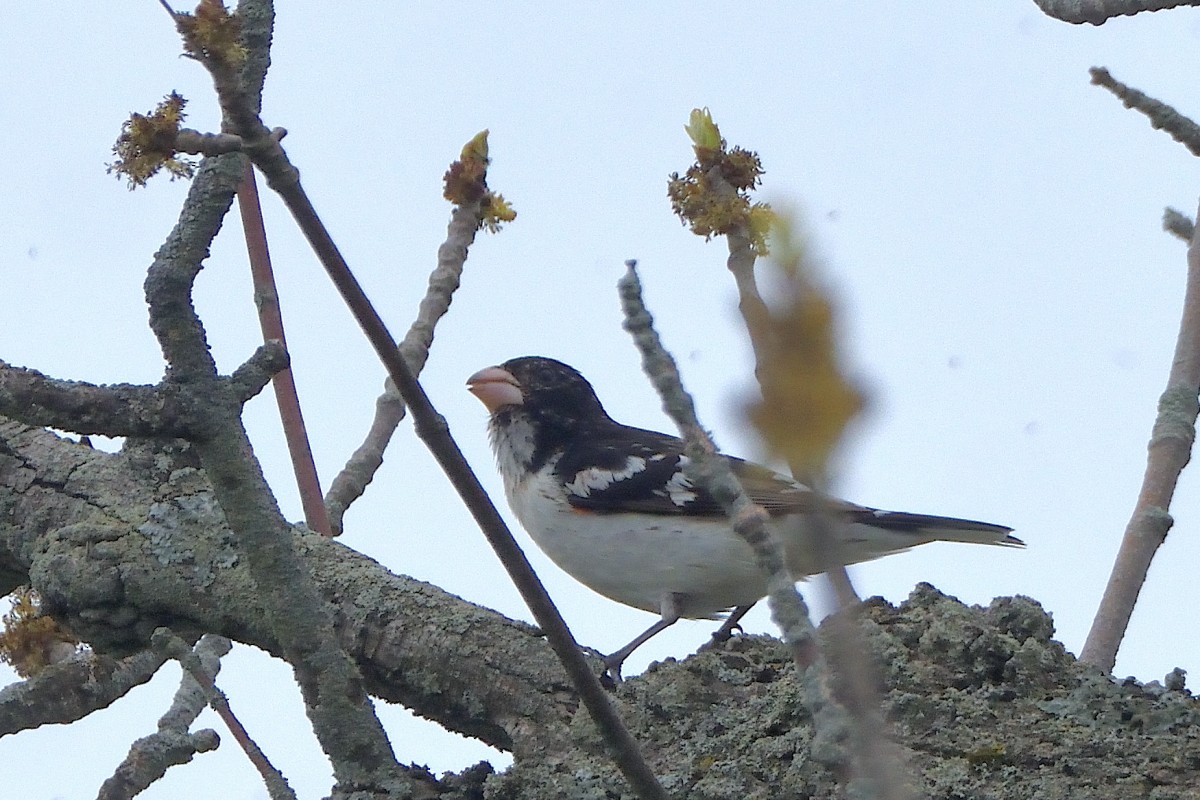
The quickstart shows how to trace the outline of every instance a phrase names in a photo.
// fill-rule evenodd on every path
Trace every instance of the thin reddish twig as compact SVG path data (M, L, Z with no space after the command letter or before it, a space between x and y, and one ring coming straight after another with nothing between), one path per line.
M333 533L305 427L291 366L274 375L272 382L307 526L325 536L332 537ZM287 349L277 289L273 274L259 198L252 163L246 158L243 179L238 189L238 202L245 235L261 329L265 341L278 340Z

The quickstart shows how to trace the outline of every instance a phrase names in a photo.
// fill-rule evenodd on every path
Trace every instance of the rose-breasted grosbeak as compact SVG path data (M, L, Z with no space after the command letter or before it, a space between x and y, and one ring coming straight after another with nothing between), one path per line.
M561 568L588 587L620 603L662 615L650 629L604 660L609 672L619 681L621 663L636 647L680 618L716 618L720 612L752 605L767 593L766 581L749 546L732 529L719 504L684 473L683 441L676 437L620 424L607 415L590 384L573 367L545 357L520 357L471 375L467 386L490 410L489 433L511 509L539 547ZM810 489L763 466L725 455L749 496L772 516L772 527L784 546L788 568L796 579L821 572L835 560L845 565L860 562L936 540L1022 546L1009 527L976 521L874 509L831 498L818 498ZM835 516L836 554L815 552L803 519L817 505Z

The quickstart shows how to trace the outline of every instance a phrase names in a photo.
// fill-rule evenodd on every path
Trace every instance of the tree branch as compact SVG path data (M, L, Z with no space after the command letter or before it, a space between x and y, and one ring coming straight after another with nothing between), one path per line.
M427 359L437 323L448 311L454 293L460 285L462 270L483 217L481 201L454 206L447 230L447 237L438 250L438 263L430 275L426 294L419 304L417 315L399 346L400 353L415 377L419 375ZM383 461L383 454L395 430L406 414L404 402L390 377L377 401L375 416L364 440L332 482L325 500L334 530L340 534L345 511L364 491Z
M243 404L261 392L274 376L288 368L289 358L284 346L279 340L272 340L259 347L246 362L239 366L229 378L230 388L235 399Z
M272 800L295 800L296 796L281 773L274 767L258 745L250 737L231 709L224 693L216 687L215 680L221 665L220 659L231 650L232 643L226 638L209 634L201 638L194 648L165 628L159 628L151 639L155 648L177 660L199 689L208 705L213 708L227 725L231 733L262 777Z
M1190 244L1195 232L1195 223L1184 214L1176 209L1168 207L1164 212L1162 222L1163 230Z
M265 615L296 675L316 736L332 762L337 782L334 794L403 792L414 787L396 761L355 667L336 639L328 607L319 595L307 567L295 553L292 529L283 519L253 453L240 417L241 401L227 380L219 378L191 299L191 290L209 246L230 206L243 172L240 156L223 156L203 161L177 224L149 270L146 287L152 327L169 365L168 377L188 398L188 409L193 413L194 449L212 484L214 496L238 538L239 551L249 565ZM223 101L226 124L238 133L236 114L254 116L255 102L243 87L239 71L222 62L219 82L237 97L237 109ZM190 52L207 54L209 43L196 41L184 15L174 16ZM265 141L279 147L266 130L255 132ZM254 149L243 135L243 150Z
M1132 516L1127 526L1106 588L1080 656L1081 660L1094 665L1107 672L1111 670L1151 562L1173 524L1169 509L1180 474L1189 461L1196 434L1195 425L1200 408L1197 396L1200 391L1200 236L1195 228L1188 250L1186 282L1182 317L1166 388L1159 400L1158 411L1148 446L1147 466Z
M1122 83L1113 78L1106 68L1093 67L1089 71L1092 77L1092 83L1107 89L1120 99L1126 107L1137 110L1148 118L1153 128L1163 130L1177 141L1185 145L1193 155L1200 156L1200 126L1168 105Z
M45 610L98 650L117 654L141 650L156 628L167 626L187 640L212 631L287 659L288 643L270 619L269 605L203 472L187 465L191 447L179 456L128 446L118 455L84 448L45 432L0 419L0 491L6 515L0 529L0 568L37 587ZM375 561L300 527L289 532L296 553L315 580L328 613L336 620L337 637L359 664L367 690L386 701L400 704L448 728L528 759L572 746L569 726L579 703L543 638L532 627L468 603L433 586L389 573ZM589 671L600 672L599 658L590 659Z
M0 360L0 414L37 426L52 427L77 433L111 436L175 437L185 434L186 423L172 393L159 387L124 384L101 386L82 382L53 379L35 370L10 366Z
M166 659L160 654L147 650L122 659L91 653L81 653L67 660L47 667L32 678L9 685L0 690L0 737L46 724L65 724L81 719L95 711L106 708L134 688L148 682Z
M190 762L194 755L215 749L219 743L219 736L209 728L191 734L187 730L207 704L204 692L194 678L185 669L171 706L158 721L158 731L134 742L127 756L99 791L98 800L127 800L138 794L163 776L170 767ZM210 662L210 668L214 671L218 668L219 656L208 646L197 645L197 654Z
M252 162L245 160L242 183L238 187L238 200L263 339L268 345L273 342L287 355L287 347L278 292L271 264L264 222ZM286 365L272 375L271 380L306 522L310 528L324 535L333 535L328 513L321 494L320 484L305 425L292 370Z
M1052 18L1074 24L1082 24L1086 23L1099 26L1110 19L1122 16L1132 16L1143 12L1164 10L1185 6L1200 5L1200 0L1034 0L1039 9Z

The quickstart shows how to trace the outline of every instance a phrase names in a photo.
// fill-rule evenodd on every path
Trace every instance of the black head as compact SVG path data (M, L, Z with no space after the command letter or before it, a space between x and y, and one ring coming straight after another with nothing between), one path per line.
M572 367L550 358L529 356L509 360L500 365L480 370L468 379L469 390L481 400L491 413L489 428L503 472L506 464L512 462L526 469L537 469L556 453L575 444L592 439L602 431L615 425L605 412L589 383Z
M508 360L500 366L515 378L522 394L524 408L527 413L562 423L570 421L586 422L598 418L607 419L607 415L589 382L576 370L568 365L553 359L535 356L527 356Z

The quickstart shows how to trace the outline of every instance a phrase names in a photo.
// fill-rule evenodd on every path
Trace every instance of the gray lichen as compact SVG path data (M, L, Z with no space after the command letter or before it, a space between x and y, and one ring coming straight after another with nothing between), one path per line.
M1087 798L1200 798L1200 707L1174 672L1163 685L1114 680L1078 662L1053 637L1053 622L1036 601L1024 597L1000 598L985 608L967 606L923 583L897 608L878 598L866 602L859 620L877 667L883 709L909 761L913 781L921 795L936 799ZM810 756L811 724L785 647L771 637L745 636L680 662L666 661L620 687L632 730L651 756L663 784L674 796L712 800L794 797L831 798L844 796L836 778ZM576 744L597 757L594 766L567 773L551 762L524 762L487 780L487 798L631 797L614 770L605 766L597 739L582 718L575 727Z

